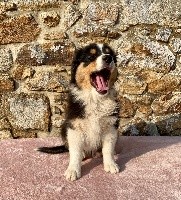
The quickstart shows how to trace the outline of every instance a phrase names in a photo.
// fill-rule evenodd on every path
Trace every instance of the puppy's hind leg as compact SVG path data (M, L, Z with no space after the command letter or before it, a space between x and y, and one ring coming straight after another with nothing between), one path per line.
M73 181L81 177L81 164L83 156L82 142L81 138L81 134L75 131L76 130L69 129L68 131L67 140L68 138L69 152L70 158L69 165L65 173L66 179L69 180Z
M104 136L102 141L103 149L102 148L103 158L104 170L107 172L114 173L118 173L119 171L119 167L116 163L114 159L114 154L115 146L117 139L117 131L113 128L108 131L110 132L107 132Z

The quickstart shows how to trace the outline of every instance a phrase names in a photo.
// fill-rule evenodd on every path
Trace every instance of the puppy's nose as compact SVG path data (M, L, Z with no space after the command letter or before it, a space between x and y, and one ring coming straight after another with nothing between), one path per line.
M112 61L113 60L111 55L105 55L101 58L108 64L110 64Z

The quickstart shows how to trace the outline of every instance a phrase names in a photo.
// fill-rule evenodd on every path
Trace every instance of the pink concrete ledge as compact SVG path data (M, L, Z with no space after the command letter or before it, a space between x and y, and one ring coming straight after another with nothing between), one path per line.
M83 200L87 199L96 200L146 200L181 200L181 137L120 137L117 147L117 161L121 169L120 173L114 175L106 173L103 169L102 158L89 159L83 162L82 171L82 178L77 181L73 182L66 181L63 174L68 164L68 154L49 155L35 151L34 149L41 146L54 145L60 145L59 138L35 139L6 140L0 141L0 200L66 200L71 199Z

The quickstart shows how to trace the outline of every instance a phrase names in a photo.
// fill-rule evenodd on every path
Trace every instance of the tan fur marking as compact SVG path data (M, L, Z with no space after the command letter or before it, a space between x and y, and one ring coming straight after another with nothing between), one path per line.
M92 54L96 54L96 50L97 49L93 48L91 49L90 50L91 55Z
M84 67L82 62L78 67L76 74L76 81L78 86L82 89L91 89L92 86L90 82L90 76L92 72L96 71L96 62L93 62L88 65L89 66Z

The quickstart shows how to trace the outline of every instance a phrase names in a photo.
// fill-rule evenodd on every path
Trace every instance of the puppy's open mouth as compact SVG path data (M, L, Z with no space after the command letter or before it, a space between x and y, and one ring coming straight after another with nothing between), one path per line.
M101 94L106 94L109 88L109 82L110 74L111 74L110 70L105 68L106 69L102 69L102 70L91 73L90 77L92 86L95 87L96 91Z

